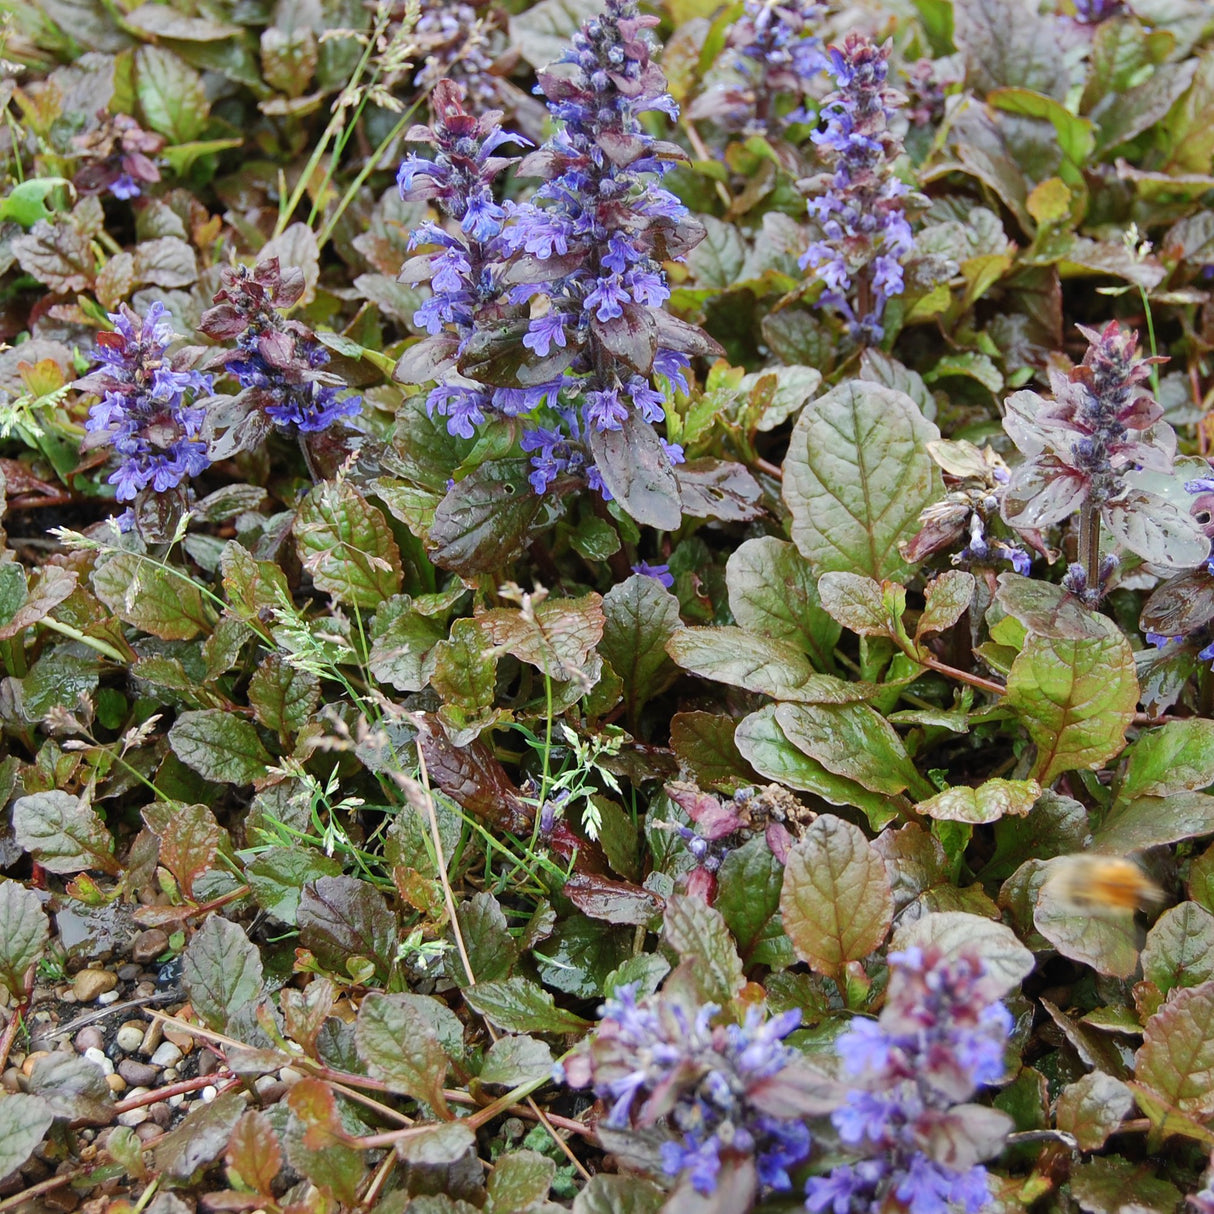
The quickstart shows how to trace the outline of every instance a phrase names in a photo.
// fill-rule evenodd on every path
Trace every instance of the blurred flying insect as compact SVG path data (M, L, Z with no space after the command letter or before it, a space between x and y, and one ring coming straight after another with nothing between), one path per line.
M1094 914L1109 914L1132 913L1160 903L1164 900L1164 891L1148 877L1137 863L1128 858L1095 854L1079 854L1055 858L1050 862L1048 874L1042 886L1042 892L1048 891L1055 902L1069 909Z

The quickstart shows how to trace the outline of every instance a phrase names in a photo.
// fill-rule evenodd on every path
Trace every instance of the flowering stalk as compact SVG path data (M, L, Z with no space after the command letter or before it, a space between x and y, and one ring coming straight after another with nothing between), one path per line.
M853 341L864 344L878 343L885 334L881 322L888 299L903 292L904 282L901 261L913 248L913 235L904 210L910 189L893 173L892 165L903 149L888 127L895 108L903 102L902 95L886 86L889 46L879 47L860 34L851 33L842 45L829 47L830 62L839 88L824 100L821 110L827 126L811 136L826 157L834 160L834 171L809 178L810 198L807 205L821 232L799 260L802 268L811 267L825 288L820 301L844 315Z
M584 466L587 483L610 499L619 474L614 467L593 465L606 446L594 436L635 428L634 416L648 427L664 420L664 397L650 382L655 371L685 390L688 355L716 349L704 335L660 311L670 294L660 262L682 257L704 234L676 197L653 181L683 155L676 146L652 138L641 123L640 114L655 110L678 116L660 69L651 62L646 31L657 19L638 15L635 0L608 0L602 15L583 24L560 63L573 66L572 76L549 69L539 74L539 87L561 129L520 169L546 177L530 203L514 207L504 237L516 257L510 301L530 304L530 317L523 343L543 360L556 348L567 352L569 370L584 377L566 384L581 396L581 410L558 409L559 426L532 430L525 445L534 452L532 484L538 491ZM655 458L667 468L683 459L681 448L662 441Z
M100 393L101 400L91 408L86 424L85 450L109 443L120 462L108 479L121 503L133 500L146 489L161 495L203 472L211 463L202 431L206 412L195 403L199 395L211 394L211 376L178 367L165 352L176 336L163 303L156 301L142 319L124 304L119 313L109 315L115 331L99 333L96 346L98 365L77 386Z
M781 94L791 95L800 103L810 82L829 65L814 29L826 13L825 6L812 0L744 0L742 16L728 31L731 75L743 82L740 87L729 84L708 90L688 108L689 119L707 118L746 135L767 133L774 120L786 123L806 121L807 116L801 103L777 119L776 107Z
M1116 558L1101 560L1099 551L1102 521L1125 546L1147 560L1175 568L1196 565L1208 555L1209 542L1193 517L1137 483L1136 469L1170 473L1177 444L1172 428L1161 421L1163 409L1143 386L1157 358L1138 358L1137 335L1112 321L1102 332L1079 326L1090 344L1081 363L1066 374L1051 370L1052 399L1024 389L1006 400L1004 427L1026 459L1013 472L1003 495L1004 520L1018 529L1039 529L1079 512L1079 559L1070 567L1064 584L1090 606L1100 601Z
M362 398L342 395L346 385L339 379L323 370L331 357L307 325L285 318L281 312L299 300L304 288L302 273L292 268L281 272L277 257L261 261L251 270L243 265L222 269L220 290L214 295L214 306L204 313L199 323L200 330L217 341L236 340L237 350L223 357L226 367L270 421L283 429L305 435L325 431L338 420L358 413Z
M799 1055L782 1040L800 1023L800 1012L795 1009L768 1020L759 1008L750 1008L742 1024L712 1024L720 1009L712 1003L691 1010L675 997L662 995L638 1004L634 985L621 986L601 1010L602 1018L589 1046L566 1061L565 1077L572 1087L590 1087L609 1106L603 1125L616 1130L662 1125L669 1131L661 1146L661 1164L670 1177L685 1175L697 1192L712 1193L724 1161L753 1158L759 1183L774 1192L792 1190L791 1170L809 1157L812 1136L799 1115L789 1112L787 1087L800 1066Z
M153 159L163 148L166 141L162 136L142 129L136 120L125 114L108 115L104 110L99 113L100 126L72 139L84 163L75 175L73 183L82 194L94 194L107 191L115 198L126 200L140 196L144 185L160 182L160 172Z
M891 976L885 1004L877 1021L858 1018L835 1044L853 1088L830 1117L842 1143L859 1157L808 1181L806 1207L813 1214L842 1214L887 1208L891 1197L916 1214L946 1214L955 1206L974 1214L989 1201L987 1173L980 1162L998 1153L1011 1123L1004 1113L965 1103L979 1087L997 1082L1004 1073L1003 1055L1013 1020L1003 1004L988 997L983 965L976 957L962 956L948 962L937 948L912 948L890 955Z

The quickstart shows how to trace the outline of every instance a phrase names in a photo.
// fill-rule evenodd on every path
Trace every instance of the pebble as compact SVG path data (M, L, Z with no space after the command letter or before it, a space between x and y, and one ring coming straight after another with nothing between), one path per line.
M215 1071L219 1064L219 1060L217 1056L209 1051L204 1051L200 1053L198 1060L197 1075L202 1076L211 1074Z
M140 932L132 943L130 954L133 962L143 964L153 961L167 949L169 944L169 936L163 929L155 928Z
M107 1075L107 1083L111 1091L116 1094L124 1092L127 1087L127 1082L123 1077L115 1073Z
M22 1072L27 1078L30 1076L35 1065L39 1059L49 1056L50 1051L42 1050L35 1050L26 1055L21 1067Z
M131 982L136 980L140 976L141 970L141 966L134 963L127 963L118 968L117 973L118 978L124 982Z
M140 1021L127 1021L116 1032L116 1043L119 1049L125 1053L134 1053L142 1043L146 1025Z
M183 1054L188 1053L194 1048L195 1040L189 1033L185 1033L171 1025L164 1025L164 1038L174 1043L181 1050Z
M279 1075L281 1081L289 1086L292 1086L300 1081L305 1077L302 1072L290 1066L281 1068Z
M83 969L74 977L72 992L80 1003L92 1003L100 996L115 989L119 980L116 974L105 970Z
M175 1083L179 1077L177 1067L171 1066L165 1068L161 1074L160 1079L162 1084L168 1084Z
M84 1057L99 1067L107 1076L114 1073L114 1064L105 1054L100 1048L93 1047L84 1051Z
M136 1128L135 1133L141 1142L147 1142L160 1136L162 1132L160 1128L153 1122L149 1120Z
M152 1054L150 1060L152 1064L161 1068L175 1066L183 1057L182 1050L176 1045L166 1040L158 1046Z
M143 1041L140 1046L138 1052L146 1056L152 1055L164 1038L160 1020L153 1020L146 1030Z
M89 1049L101 1049L104 1043L104 1038L101 1029L95 1026L86 1026L77 1033L74 1039L74 1044L77 1051L82 1054L86 1054Z
M132 1059L123 1059L117 1065L117 1073L132 1086L148 1088L156 1082L159 1072L157 1068L147 1063L142 1063Z
M118 1115L116 1119L118 1124L131 1128L141 1126L151 1118L147 1106L138 1106Z
M22 1082L25 1077L17 1067L8 1067L0 1077L0 1087L11 1093L16 1093L22 1091Z
M179 1107L185 1100L186 1094L180 1092L172 1096L168 1097L167 1102L168 1105L173 1108Z
M69 987L66 987L56 992L56 997L61 1003L70 1004L75 1004L80 1001L73 989Z
M150 1119L162 1128L166 1128L170 1123L172 1119L172 1109L166 1102L161 1101L149 1106Z
M206 1103L214 1101L218 1094L217 1086L212 1085L208 1085L201 1090L201 1100Z
M96 1002L102 1005L107 1005L115 1003L120 997L120 992L115 989L101 994L97 998Z

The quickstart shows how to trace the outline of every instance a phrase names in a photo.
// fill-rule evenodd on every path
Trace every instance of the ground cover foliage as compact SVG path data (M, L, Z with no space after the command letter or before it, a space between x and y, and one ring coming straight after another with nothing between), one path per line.
M360 4L355 0L44 0L8 13L0 78L6 181L0 205L0 807L0 1210L649 1212L1213 1209L1214 1085L1214 474L1208 461L1214 330L1214 17L1203 0L876 0L872 3L526 0Z

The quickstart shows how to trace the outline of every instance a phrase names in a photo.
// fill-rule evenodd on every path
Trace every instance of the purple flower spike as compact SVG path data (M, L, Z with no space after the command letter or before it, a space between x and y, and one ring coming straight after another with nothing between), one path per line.
M822 233L801 258L802 268L812 268L825 289L820 302L840 312L847 321L852 340L864 344L880 341L884 333L881 322L887 300L903 292L902 260L913 248L913 236L904 212L909 190L893 172L892 165L903 149L889 127L895 108L905 103L902 95L886 86L888 46L879 48L865 37L852 32L841 46L829 47L829 63L838 87L821 104L825 126L811 136L821 155L834 164L834 171L812 177L808 209ZM847 297L854 291L864 310L858 317Z
M120 461L109 479L119 501L132 501L143 490L161 494L200 474L211 464L202 430L206 412L189 401L212 391L211 376L174 367L165 352L176 336L163 303L156 301L142 319L124 304L120 312L109 316L115 331L99 333L96 351L98 366L79 384L102 394L102 399L91 408L86 424L85 448L109 444Z

